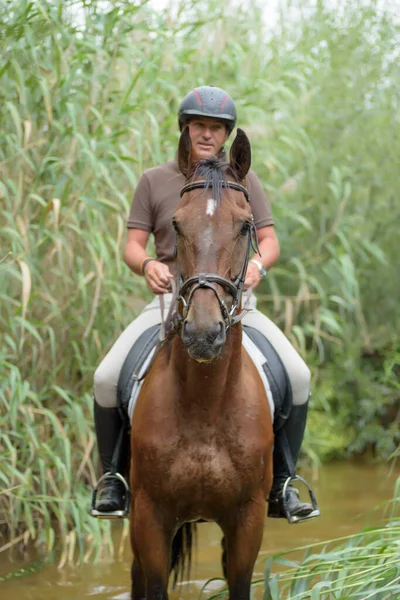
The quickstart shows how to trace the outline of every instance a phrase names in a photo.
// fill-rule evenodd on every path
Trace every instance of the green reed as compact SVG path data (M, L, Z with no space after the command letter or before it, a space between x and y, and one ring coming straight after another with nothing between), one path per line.
M393 500L386 505L381 526L366 528L357 534L313 544L274 555L267 560L263 578L253 580L252 589L263 588L263 600L396 600L400 594L400 568L399 551L400 529L400 478L395 487ZM225 587L219 592L210 596L210 600L227 597L228 592ZM206 590L211 580L202 588L201 597ZM300 551L303 555L301 559L296 558Z
M312 460L364 449L373 443L381 455L393 452L398 432L395 407L400 366L397 300L399 292L397 226L400 208L397 202L399 139L397 95L399 80L398 25L372 3L346 2L340 14L322 5L302 16L301 2L287 2L282 20L268 33L262 26L261 11L253 4L228 7L219 1L181 2L177 9L156 13L146 1L110 3L75 0L4 0L0 6L0 96L2 108L0 115L0 448L3 459L0 474L0 530L4 535L0 550L35 540L49 550L59 541L70 558L76 550L83 559L89 544L95 553L110 546L107 526L88 519L89 489L96 478L93 460L94 437L91 419L91 385L94 369L119 333L150 297L142 279L129 273L121 258L129 202L142 170L175 156L178 137L176 114L181 97L196 84L211 83L227 88L237 102L240 124L249 133L253 149L253 165L270 194L283 256L260 289L261 303L312 365L316 390L305 449Z

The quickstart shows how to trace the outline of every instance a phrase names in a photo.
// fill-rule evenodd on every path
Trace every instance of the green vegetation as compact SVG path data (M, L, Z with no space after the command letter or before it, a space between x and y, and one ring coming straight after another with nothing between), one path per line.
M397 201L400 136L398 104L399 72L399 26L372 2L347 2L339 12L319 5L303 15L300 1L288 3L281 22L267 35L262 28L260 12L253 6L229 7L215 0L182 1L177 11L158 13L146 1L4 0L0 5L0 97L2 109L0 116L0 449L1 455L0 530L5 536L1 549L35 540L49 550L58 540L70 557L77 550L82 559L108 548L108 527L87 517L88 487L95 479L90 398L92 375L101 357L149 296L142 279L130 274L121 259L126 217L132 193L143 169L174 157L178 137L176 111L181 97L196 84L215 83L229 90L237 101L240 123L252 139L253 165L270 194L282 248L281 262L269 275L259 295L266 309L302 352L315 374L313 404L305 449L312 461L362 452L372 447L378 456L388 456L395 450L399 427L400 316L397 310L399 249L397 234L400 206Z
M265 570L264 578L253 581L253 589L262 587L264 591L263 600L370 600L396 600L400 594L400 563L399 559L400 521L400 480L398 480L393 500L385 507L386 517L381 526L367 528L359 533L346 537L311 545L275 555L268 559ZM225 588L212 596L208 600L215 600L226 597L229 591ZM303 550L303 556L299 562L296 557ZM206 590L211 580L204 586L202 593Z
M400 576L399 549L400 521L389 523L385 526L367 530L343 540L338 540L310 547L299 565L287 555L270 559L267 564L265 579L255 585L265 585L265 600L278 600L284 597L288 600L305 600L310 598L314 600L359 599L373 598L381 600L394 600L400 594ZM270 568L279 564L286 567L284 574L270 574Z
M387 508L387 518L381 526L368 528L355 535L309 546L306 550L299 564L292 558L296 550L272 557L267 561L264 579L253 584L265 586L264 600L278 600L284 597L288 600L305 600L309 598L313 600L359 599L392 600L400 596L400 571L399 550L400 528L400 480L398 480L394 498ZM278 564L282 572L273 574Z

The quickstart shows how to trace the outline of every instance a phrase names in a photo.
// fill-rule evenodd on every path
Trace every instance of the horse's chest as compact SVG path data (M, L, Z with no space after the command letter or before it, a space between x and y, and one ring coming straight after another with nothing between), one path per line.
M157 406L154 401L151 411L148 403L138 404L136 418L133 422L132 431L133 482L158 504L168 507L179 519L188 520L199 518L214 519L222 513L249 500L257 490L265 489L265 480L271 460L272 435L269 431L271 422L264 414L269 408L244 399L236 409L232 401L229 409L212 419L208 411L201 411L195 403L192 411L188 407L183 417L177 413L173 401L169 406L167 400L172 395L164 384L163 405Z
M169 481L168 485L171 495L182 494L191 499L194 504L206 504L228 496L235 497L242 494L244 490L251 490L262 479L264 459L263 453L260 448L256 453L242 452L239 444L234 447L221 447L217 441L212 441L207 444L183 444L181 452L177 453L176 458L172 461L169 473Z
M192 446L185 444L183 445L182 452L179 453L171 466L171 478L180 478L183 472L191 474L193 478L202 481L219 479L224 472L226 474L234 470L231 454L224 448L219 448L217 444L213 443L198 445Z

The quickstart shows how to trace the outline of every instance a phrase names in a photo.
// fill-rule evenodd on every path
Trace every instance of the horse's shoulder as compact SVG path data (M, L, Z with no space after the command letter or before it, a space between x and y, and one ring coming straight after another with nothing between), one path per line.
M253 360L247 350L246 350L242 344L241 353L242 351L242 365L243 375L244 379L248 379L254 382L257 378L261 380L259 376L257 368L255 365Z

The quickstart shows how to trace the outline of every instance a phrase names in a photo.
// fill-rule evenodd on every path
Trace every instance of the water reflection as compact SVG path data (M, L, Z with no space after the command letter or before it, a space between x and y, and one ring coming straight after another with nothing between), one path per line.
M318 519L291 526L284 520L266 519L263 543L255 568L255 576L262 576L267 557L279 552L350 534L379 519L380 513L373 510L377 505L383 504L392 498L395 482L400 471L390 473L387 466L340 464L326 465L321 471L319 480L313 484L323 514ZM131 559L129 545L125 546L121 560L76 568L66 567L60 571L54 566L48 566L39 572L12 579L0 584L0 597L15 600L70 600L86 598L121 600L129 600L130 563ZM194 557L191 582L187 582L178 587L170 598L198 598L199 590L209 578L221 576L221 552L220 548L221 532L216 525L207 523L199 525L198 547ZM18 566L7 562L6 557L1 557L0 562L1 573L17 570ZM217 581L207 588L208 596L214 589L220 589L222 583Z

